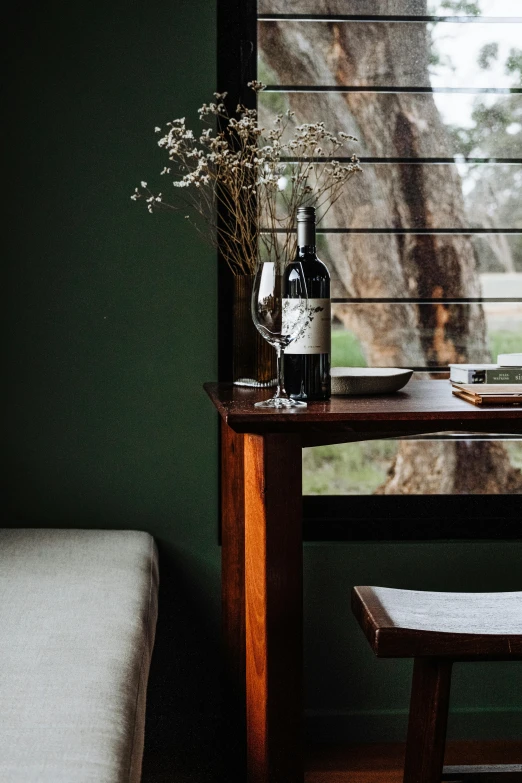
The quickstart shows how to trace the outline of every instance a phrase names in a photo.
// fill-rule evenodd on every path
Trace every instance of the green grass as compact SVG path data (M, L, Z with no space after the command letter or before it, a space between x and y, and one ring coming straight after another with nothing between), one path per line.
M367 363L362 350L360 343L354 334L343 329L334 329L332 331L332 359L331 363L333 367L366 367Z
M367 364L361 344L353 333L342 328L333 328L332 333L332 366L366 367ZM522 351L522 331L497 330L489 333L489 344L493 362L499 353L513 353Z
M517 332L504 330L489 333L489 343L492 359L492 361L496 361L497 355L500 353L516 353L522 351L522 331Z
M398 449L398 442L385 440L316 447L303 450L303 493L310 495L339 494L372 494L385 481L388 469Z

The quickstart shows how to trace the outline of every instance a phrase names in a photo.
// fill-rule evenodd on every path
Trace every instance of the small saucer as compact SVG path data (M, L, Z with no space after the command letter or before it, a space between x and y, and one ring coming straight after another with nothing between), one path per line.
M364 395L393 393L404 387L409 382L414 370L395 368L372 368L350 367L332 367L331 372L331 395Z

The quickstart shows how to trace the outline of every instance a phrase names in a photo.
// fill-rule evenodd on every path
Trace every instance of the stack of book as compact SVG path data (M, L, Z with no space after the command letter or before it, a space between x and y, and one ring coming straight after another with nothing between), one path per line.
M522 353L515 354L500 354L497 359L497 364L450 364L450 381L452 385L453 394L476 405L495 404L505 404L522 405Z

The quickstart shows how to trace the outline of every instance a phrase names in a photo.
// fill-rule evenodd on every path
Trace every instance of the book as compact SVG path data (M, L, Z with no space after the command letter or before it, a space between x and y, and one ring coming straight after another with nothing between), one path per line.
M501 404L522 405L522 383L520 384L483 384L479 386L475 384L457 384L452 386L452 391L454 395L466 401L476 405Z
M510 354L499 354L497 358L497 362L499 366L504 367L513 367L518 368L522 367L522 353L514 353Z
M453 383L478 384L513 384L522 383L522 367L501 367L497 365L486 364L482 365L460 364L450 364L450 381Z

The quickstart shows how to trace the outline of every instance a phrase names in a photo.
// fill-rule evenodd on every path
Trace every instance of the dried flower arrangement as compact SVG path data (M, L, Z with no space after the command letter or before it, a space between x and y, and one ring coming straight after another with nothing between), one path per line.
M324 122L297 126L292 137L286 141L288 125L294 113L278 114L269 130L259 126L257 111L238 104L235 116L229 116L224 103L227 93L213 93L216 101L199 108L199 119L207 125L197 138L191 129L187 129L184 117L167 123L168 131L158 140L158 145L167 151L169 162L160 174L174 177L173 184L182 198L180 206L166 202L161 193L153 194L144 181L131 197L133 200L144 199L150 213L160 208L180 210L187 206L202 217L210 230L203 231L197 221L193 221L198 231L220 249L234 275L254 274L259 255L284 262L293 258L296 244L295 233L297 207L310 205L316 207L319 222L342 194L344 185L361 168L355 155L346 166L333 158L347 140L357 141L354 137L341 132L337 136L326 129ZM266 86L254 80L247 85L257 93ZM227 220L218 217L218 204L223 205Z

